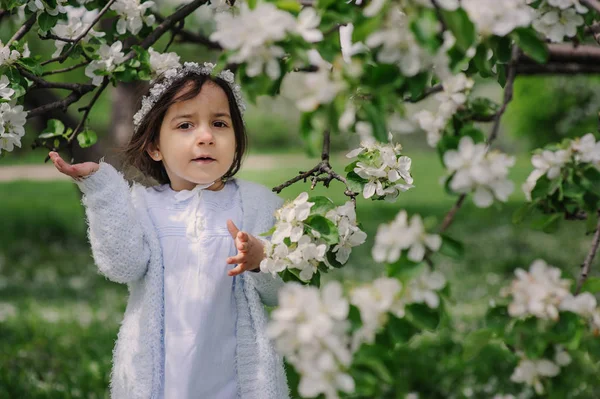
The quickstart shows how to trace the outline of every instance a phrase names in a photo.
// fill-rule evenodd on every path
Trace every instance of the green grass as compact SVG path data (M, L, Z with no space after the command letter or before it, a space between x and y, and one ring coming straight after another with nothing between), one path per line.
M85 235L86 229L78 190L71 182L17 182L0 184L0 287L0 398L106 398L113 344L124 308L127 294L126 287L109 282L96 272ZM518 187L530 171L528 156L520 156L512 174L517 186L510 203L479 210L468 199L448 233L466 245L465 259L458 261L435 255L436 266L449 278L456 303L452 310L462 324L472 322L511 277L515 267L527 268L534 259L541 257L574 276L589 247L590 237L585 237L583 223L566 221L557 235L549 235L529 229L526 224L515 226L511 224L511 216L523 197ZM341 279L351 283L383 274L383 268L370 258L370 251L378 224L391 221L401 208L440 221L457 199L446 194L438 181L442 169L435 155L423 152L411 154L416 188L402 195L396 204L358 200L358 217L369 237L367 243L355 249L347 267L328 275L325 279ZM315 164L316 159L298 161L298 156L281 159L281 167L268 171L244 171L239 176L273 187ZM329 191L320 186L314 189L314 195L329 195L338 205L345 201L342 184L333 182ZM290 199L309 188L309 183L298 183L282 191L283 198ZM341 171L344 159L336 155L332 165Z

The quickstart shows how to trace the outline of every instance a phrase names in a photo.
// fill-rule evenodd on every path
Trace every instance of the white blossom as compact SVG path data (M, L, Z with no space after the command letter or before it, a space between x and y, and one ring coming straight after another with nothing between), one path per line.
M175 52L165 53L160 53L156 51L151 47L148 49L150 56L149 61L150 67L154 76L158 76L171 69L180 67L181 65L179 61L180 57Z
M540 395L544 393L544 387L541 380L545 377L556 377L560 372L560 367L551 361L546 359L532 360L525 358L521 360L511 376L511 381L518 383L523 383L534 388L537 394Z
M16 92L11 88L10 87L10 82L7 76L3 74L0 78L0 98L1 98L5 100L10 100L11 96Z
M92 61L85 69L85 75L93 79L92 83L97 86L101 85L104 78L104 76L94 74L99 70L111 72L126 59L125 55L122 51L123 44L119 41L117 41L110 46L104 44L99 48L98 53L101 59Z
M30 0L27 4L28 9L33 12L39 14L45 12L52 16L56 16L60 13L67 13L66 6L68 0L56 0L56 8L51 8L45 3L40 0Z
M287 284L279 291L279 307L271 313L271 320L267 328L267 334L274 342L276 350L286 358L300 375L299 392L303 397L315 397L323 393L327 399L338 398L338 391L350 392L354 391L354 380L345 372L352 362L352 354L349 348L349 324L347 320L350 303L344 298L341 285L337 282L330 282L320 291L314 286L304 286L294 283Z
M363 244L366 240L367 234L358 227L356 221L356 216L354 204L352 201L348 201L343 205L338 207L330 211L325 216L336 224L340 236L339 243L334 246L332 252L336 253L336 261L342 264L346 263L349 257L353 247Z
M522 0L504 0L500 1L494 0L461 0L461 7L466 11L480 33L485 36L491 35L506 36L516 28L529 26L534 18L535 11Z
M353 351L355 350L363 343L372 343L378 330L388 322L388 311L400 318L405 316L404 305L400 300L400 294L402 289L402 285L398 280L393 278L381 277L368 284L360 286L352 290L350 302L358 308L360 312L362 324L361 328L355 332L352 342Z
M13 150L15 146L21 147L21 138L24 136L25 132L24 126L26 122L27 111L24 111L23 106L20 105L12 106L8 103L0 103L0 151L4 150L9 152Z
M111 6L111 10L114 10L119 15L119 19L117 23L117 32L122 35L128 31L135 35L139 33L144 24L150 26L154 24L155 18L153 14L145 15L147 10L155 5L154 1L148 1L142 2L139 0L116 0Z
M318 29L321 19L313 7L305 7L299 14L297 18L296 32L302 36L306 41L311 43L316 42L323 40L323 33Z
M445 117L440 114L435 114L428 110L422 110L414 114L412 118L416 123L427 135L427 142L430 147L436 147L442 136L442 132L448 121Z
M571 145L571 149L574 154L576 162L584 162L598 164L600 163L600 141L596 142L594 135L592 133L588 133L582 137L576 139L572 141Z
M472 137L466 136L461 138L458 149L445 151L443 158L445 165L451 175L450 188L456 193L466 193L474 191L474 203L479 207L489 207L495 198L501 201L506 201L514 188L513 183L507 179L508 168L514 165L516 159L497 152L487 152L487 145L483 143L474 144Z
M419 262L423 260L427 249L434 252L440 249L441 243L441 236L434 234L429 234L425 231L420 215L414 215L411 219L409 223L406 211L402 210L397 214L395 219L390 224L381 224L378 228L372 253L373 258L378 262L385 262L392 263L398 260L403 250L408 250L408 258L415 262Z
M439 308L440 300L437 292L446 286L446 280L444 275L436 271L431 271L428 266L421 274L409 281L409 282L405 288L405 294L403 301L408 304L413 303L424 303L429 307L433 309Z
M2 41L0 41L0 66L5 65L10 65L17 61L20 57L21 59L21 54L16 50L12 50L7 46L3 45Z
M572 152L570 148L566 150L559 150L555 151L545 150L540 153L533 155L531 159L531 163L535 168L528 177L522 187L527 199L531 202L531 193L535 186L538 179L545 175L551 180L556 179L560 174L562 167L571 160Z
M571 38L577 34L577 27L584 25L584 19L574 8L570 8L562 10L548 7L541 7L537 12L537 17L532 24L535 29L547 37L553 42L562 42L565 37Z
M297 73L289 74L285 77L282 90L286 96L295 102L297 108L303 112L311 112L315 110L322 104L328 104L335 98L337 94L346 88L346 84L343 80L339 79L327 69L321 68L317 72L309 73Z
M565 279L561 279L561 273L560 269L550 266L544 260L538 259L531 264L529 272L519 268L515 270L516 279L512 281L511 285L503 290L503 295L507 295L511 296L512 300L508 307L508 312L511 317L519 317L534 316L543 319L557 320L559 316L559 310L563 301L570 296L569 288L570 286L570 281Z
M410 77L414 76L429 66L431 61L431 56L423 49L419 46L410 29L409 22L410 22L405 14L394 6L388 13L381 29L368 36L365 43L368 47L373 49L378 48L377 55L377 61L383 63L396 64L404 75Z
M252 11L245 2L241 4L239 16L228 13L220 13L215 16L216 26L216 31L211 34L210 39L217 42L225 49L236 51L229 59L230 62L242 63L247 62L247 76L256 76L265 70L271 79L277 79L281 73L278 59L284 55L283 48L272 44L284 39L288 33L296 32L298 27L296 20L292 15L277 8L273 3L259 3ZM311 29L314 19L307 18L300 27L301 32L315 36Z

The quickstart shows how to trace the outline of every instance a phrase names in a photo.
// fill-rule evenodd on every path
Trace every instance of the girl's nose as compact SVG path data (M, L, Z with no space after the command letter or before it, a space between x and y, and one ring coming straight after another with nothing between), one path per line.
M198 144L210 145L214 144L214 137L212 133L212 130L208 127L202 127L199 131L199 135L197 139Z

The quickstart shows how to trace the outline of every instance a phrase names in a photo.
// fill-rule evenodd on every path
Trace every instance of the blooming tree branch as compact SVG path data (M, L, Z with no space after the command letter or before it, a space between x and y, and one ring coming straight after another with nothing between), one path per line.
M30 17L8 41L6 45L8 46L15 41L17 41L24 37L31 28L35 22L36 18L35 14Z

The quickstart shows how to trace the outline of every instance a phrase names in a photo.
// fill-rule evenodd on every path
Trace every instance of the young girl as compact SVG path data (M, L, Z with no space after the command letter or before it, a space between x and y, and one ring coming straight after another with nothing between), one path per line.
M274 222L274 212L283 202L264 186L232 178L239 169L247 142L242 116L244 108L239 89L230 70L211 77L213 64L186 63L183 67L168 71L153 85L134 119L135 131L125 153L127 161L161 184L149 189L135 183L131 189L123 176L106 162L67 165L55 151L49 155L59 171L74 178L83 194L93 255L101 273L113 281L128 284L130 296L115 348L110 388L112 399L283 399L289 397L282 360L275 352L266 334L267 317L263 305L277 305L277 292L283 282L267 273L259 273L259 265L264 256L263 244L256 236L270 229Z

